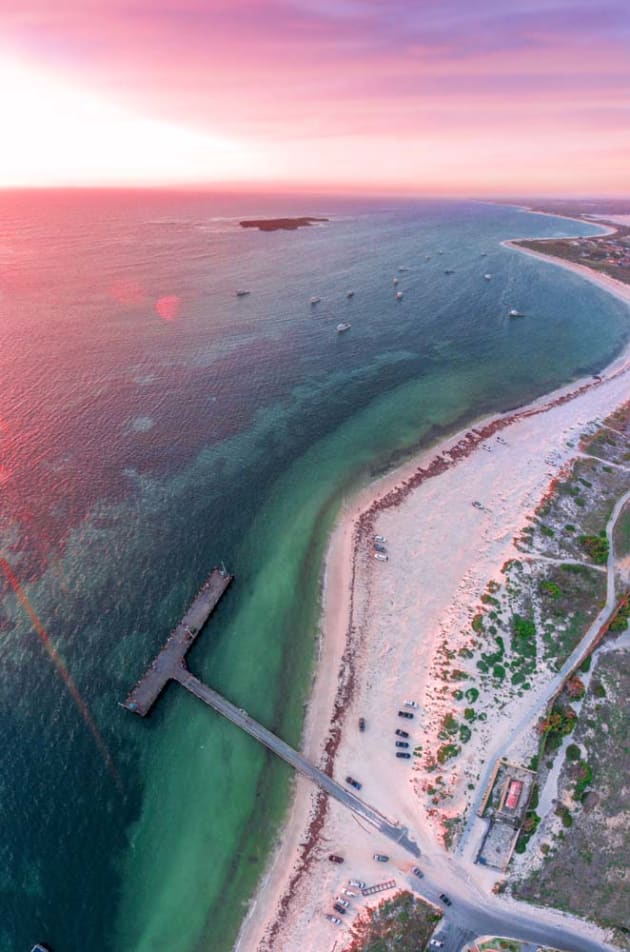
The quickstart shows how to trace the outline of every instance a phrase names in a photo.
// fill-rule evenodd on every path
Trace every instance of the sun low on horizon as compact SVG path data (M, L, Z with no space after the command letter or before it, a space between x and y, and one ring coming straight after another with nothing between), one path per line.
M486 0L481 4L367 0L271 0L265 2L194 0L184 8L174 2L156 7L142 0L131 8L120 0L107 4L32 0L26 13L13 1L0 8L0 116L4 142L0 158L0 187L249 183L268 186L368 189L441 194L501 194L510 193L621 194L628 189L630 142L627 120L629 9L615 0L601 8L576 0Z

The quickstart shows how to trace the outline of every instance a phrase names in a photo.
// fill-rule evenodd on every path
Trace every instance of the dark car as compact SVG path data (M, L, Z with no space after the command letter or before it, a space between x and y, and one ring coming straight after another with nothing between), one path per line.
M419 867L415 866L412 869L412 873L419 878L423 878L424 875L422 871Z
M330 862L340 864L344 862L344 860L342 857L335 854L329 854L328 858Z
M452 900L445 894L440 894L440 899L445 905L450 906L452 905Z
M339 903L335 903L333 907L336 912L342 915L345 915L347 910L341 905Z
M394 745L398 748L409 748L409 743L405 741L396 741Z
M398 751L397 750L396 755L397 758L410 759L411 756L412 755L406 752Z
M374 859L379 862L388 862L389 860L389 856L384 854L376 853L372 855Z
M361 731L365 731L366 726L366 722L364 717L360 717L358 720L358 724L360 732Z
M395 732L396 735L403 738L407 738L409 737L409 733L401 729L396 729Z
M412 712L399 710L398 712L398 716L407 719L413 719L414 716Z
M355 789L360 790L362 786L362 784L352 777L348 775L345 779L347 783Z
M385 546L381 543L375 542L373 545L374 550L379 552L384 553L387 551Z

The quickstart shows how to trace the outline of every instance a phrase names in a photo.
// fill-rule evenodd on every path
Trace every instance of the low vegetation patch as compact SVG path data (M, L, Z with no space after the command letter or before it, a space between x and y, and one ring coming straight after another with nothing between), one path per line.
M356 921L351 931L351 945L347 948L347 952L415 952L426 947L437 923L442 915L433 907L405 891L369 910Z

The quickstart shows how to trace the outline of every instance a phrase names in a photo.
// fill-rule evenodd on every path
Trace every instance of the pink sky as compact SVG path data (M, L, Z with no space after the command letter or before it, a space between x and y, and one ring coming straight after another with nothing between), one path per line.
M4 143L0 155L0 185L192 182L243 182L465 194L548 193L577 194L627 194L630 182L629 80L630 7L623 0L347 0L31 0L0 0L0 116Z

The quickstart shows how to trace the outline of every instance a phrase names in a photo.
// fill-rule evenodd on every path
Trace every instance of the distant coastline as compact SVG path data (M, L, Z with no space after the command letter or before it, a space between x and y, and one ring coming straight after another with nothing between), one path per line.
M309 227L314 223L328 222L331 219L318 217L297 217L293 218L281 218L250 220L241 220L239 223L242 228L254 228L262 231L291 230L296 230L302 227Z

